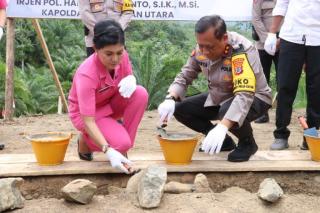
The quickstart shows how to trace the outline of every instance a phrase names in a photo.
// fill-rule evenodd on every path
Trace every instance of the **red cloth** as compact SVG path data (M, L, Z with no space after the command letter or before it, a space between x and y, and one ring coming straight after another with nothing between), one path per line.
M5 9L7 6L7 1L5 0L0 0L0 9Z

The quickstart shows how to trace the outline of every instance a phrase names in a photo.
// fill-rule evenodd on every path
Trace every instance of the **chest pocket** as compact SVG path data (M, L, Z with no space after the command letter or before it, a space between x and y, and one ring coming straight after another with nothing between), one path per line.
M219 84L220 86L219 87L221 91L221 92L228 93L232 93L233 91L233 81L232 72L226 72L220 71L220 76L219 80L220 78Z
M104 9L104 4L105 0L89 0L91 12L94 13L102 12Z
M119 13L123 12L122 11L123 5L123 1L119 0L113 0L113 11Z
M114 95L116 91L115 86L111 85L104 85L99 88L96 93L96 98L97 106L103 105Z
M265 0L262 2L261 9L264 10L272 10L275 6L276 2L272 0Z

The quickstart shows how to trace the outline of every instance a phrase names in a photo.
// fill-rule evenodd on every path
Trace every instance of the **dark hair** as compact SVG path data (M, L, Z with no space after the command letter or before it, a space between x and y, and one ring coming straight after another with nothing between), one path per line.
M203 33L207 31L210 27L213 27L215 30L214 34L216 38L220 40L226 32L226 26L225 22L220 16L216 15L212 15L210 16L205 16L198 20L195 26L195 32L198 33Z
M110 19L106 20L105 20L97 22L94 27L94 35L93 42L96 48L100 49L106 46L111 45L117 44L119 43L123 45L125 44L124 31L123 31L121 26L117 21Z

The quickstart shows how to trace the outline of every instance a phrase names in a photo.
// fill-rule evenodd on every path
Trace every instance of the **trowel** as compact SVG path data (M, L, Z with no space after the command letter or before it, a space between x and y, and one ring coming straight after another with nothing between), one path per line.
M166 123L163 123L157 126L157 132L160 137L164 138L168 138L169 136L166 131L165 128L167 125Z

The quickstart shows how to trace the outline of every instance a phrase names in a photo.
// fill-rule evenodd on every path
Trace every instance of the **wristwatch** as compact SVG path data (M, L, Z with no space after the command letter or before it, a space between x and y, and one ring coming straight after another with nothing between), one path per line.
M109 146L110 145L107 144L103 145L101 149L102 149L102 152L106 153L108 151L109 147Z
M169 94L168 93L165 97L165 100L172 100L177 101L177 99L173 96Z

